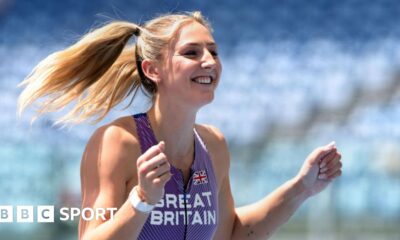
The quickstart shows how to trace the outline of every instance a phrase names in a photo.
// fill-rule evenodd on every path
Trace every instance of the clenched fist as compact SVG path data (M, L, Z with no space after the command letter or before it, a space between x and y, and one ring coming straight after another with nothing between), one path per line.
M140 197L146 202L150 204L155 205L163 197L164 193L164 187L166 183L170 180L171 176L170 169L171 167L167 159L165 154L163 152L165 148L165 143L162 141L156 145L155 145L150 148L143 154L139 157L137 161L138 181L138 186L137 190Z
M318 193L325 189L329 183L342 174L342 168L341 155L338 151L334 142L327 145L317 148L308 156L303 165L300 171L297 176L300 181L302 182L303 186L310 196Z

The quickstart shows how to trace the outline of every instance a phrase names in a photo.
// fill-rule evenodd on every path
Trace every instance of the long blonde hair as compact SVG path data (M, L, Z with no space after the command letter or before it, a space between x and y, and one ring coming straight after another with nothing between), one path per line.
M37 116L47 112L52 112L60 110L72 102L76 101L75 105L66 115L59 119L56 123L79 123L93 117L95 122L102 120L112 108L131 95L130 106L137 90L141 86L151 94L155 94L158 87L141 72L141 60L145 59L156 60L161 60L163 52L168 44L177 32L183 25L194 21L200 23L211 30L209 25L199 11L194 13L172 14L164 15L151 20L142 26L133 23L121 21L112 22L92 31L85 35L78 42L63 50L52 54L40 62L20 85L25 87L18 100L18 111L20 116L26 107L35 103ZM129 40L134 34L137 38L136 44L127 44Z

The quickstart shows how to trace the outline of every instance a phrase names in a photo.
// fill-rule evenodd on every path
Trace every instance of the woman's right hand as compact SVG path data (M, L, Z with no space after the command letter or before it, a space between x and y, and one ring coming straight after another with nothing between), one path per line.
M170 172L171 167L167 159L165 154L163 152L165 148L165 143L162 141L156 145L155 145L150 148L143 154L138 158L137 163L138 181L138 185L137 190L140 198L141 198L146 202L153 205L157 204L164 195L164 188L165 184L169 181L172 175Z

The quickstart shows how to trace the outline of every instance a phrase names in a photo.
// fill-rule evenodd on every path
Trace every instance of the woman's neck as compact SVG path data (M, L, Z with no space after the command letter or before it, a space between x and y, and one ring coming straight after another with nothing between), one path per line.
M165 153L169 161L173 166L184 170L188 170L192 164L194 153L194 135L193 130L195 123L196 115L197 111L189 111L176 105L166 103L166 101L161 101L157 98L148 113L149 119L156 137L160 141L165 141Z

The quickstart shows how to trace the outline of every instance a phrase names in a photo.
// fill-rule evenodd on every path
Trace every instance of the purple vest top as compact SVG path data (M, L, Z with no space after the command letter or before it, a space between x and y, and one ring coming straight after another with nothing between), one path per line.
M193 163L190 170L190 178L186 187L184 181L182 172L171 165L171 172L173 175L170 180L166 183L164 196L150 214L139 236L138 240L156 240L160 239L189 240L201 240L212 239L217 227L218 221L218 202L216 180L209 154L204 143L194 128L195 143L195 154ZM133 116L135 120L142 153L152 146L158 143L152 129L146 113L141 113Z

